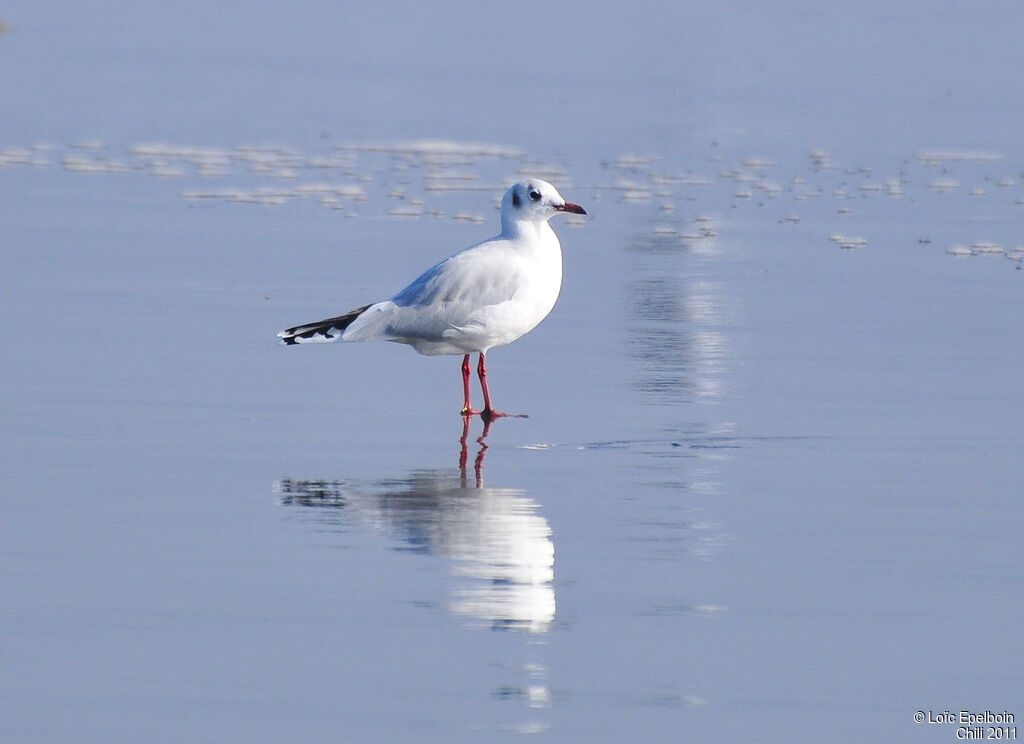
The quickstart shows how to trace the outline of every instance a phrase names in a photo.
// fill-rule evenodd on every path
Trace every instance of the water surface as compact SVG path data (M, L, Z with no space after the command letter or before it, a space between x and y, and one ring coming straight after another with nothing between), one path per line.
M989 4L964 18L957 6L704 8L633 12L614 5L576 8L537 24L510 8L415 11L253 8L229 18L206 6L141 13L116 3L88 3L72 11L17 7L2 19L2 315L9 340L0 367L3 486L0 728L6 741L343 740L761 741L955 738L955 726L913 723L916 710L1020 711L1021 526L1021 300L1022 112L1012 91L1016 10ZM531 335L488 356L491 385L500 407L530 416L463 426L458 358L425 358L395 344L280 348L277 330L390 295L427 265L498 230L497 198L521 172L549 178L590 216L554 222L565 249L565 286L556 311Z

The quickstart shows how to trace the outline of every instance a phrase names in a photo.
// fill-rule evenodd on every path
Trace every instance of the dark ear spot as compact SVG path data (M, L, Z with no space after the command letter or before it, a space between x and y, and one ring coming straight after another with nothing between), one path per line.
M518 190L514 191L513 190L512 201L513 206L517 208L521 206L521 201Z

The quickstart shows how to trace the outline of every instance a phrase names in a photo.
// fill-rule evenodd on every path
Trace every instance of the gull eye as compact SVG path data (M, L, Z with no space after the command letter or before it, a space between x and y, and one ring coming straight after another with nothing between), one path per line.
M535 202L540 200L541 196L540 192L534 189L530 191L530 198Z

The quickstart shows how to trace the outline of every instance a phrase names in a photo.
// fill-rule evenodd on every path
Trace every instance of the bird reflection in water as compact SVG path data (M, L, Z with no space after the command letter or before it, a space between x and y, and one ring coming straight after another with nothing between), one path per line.
M539 512L539 505L518 489L484 487L483 465L488 446L486 441L495 420L485 421L482 434L476 440L477 450L470 470L470 431L472 419L466 415L460 440L459 470L417 470L403 478L369 482L355 482L332 479L284 479L275 484L281 504L334 510L342 508L400 540L403 549L448 557L452 560L453 574L461 580L453 591L449 609L455 614L484 621L490 626L542 633L549 629L555 617L554 568L554 545L550 526Z

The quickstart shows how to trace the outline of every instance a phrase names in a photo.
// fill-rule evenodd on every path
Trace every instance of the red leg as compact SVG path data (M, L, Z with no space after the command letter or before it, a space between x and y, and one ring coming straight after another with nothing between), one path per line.
M482 416L487 419L506 416L506 414L495 411L492 404L487 381L486 356L484 352L480 352L477 370L484 397L484 408L481 412Z
M465 416L469 416L478 413L472 409L471 398L471 372L470 355L466 353L462 365L462 371L464 386L464 407L461 413Z

